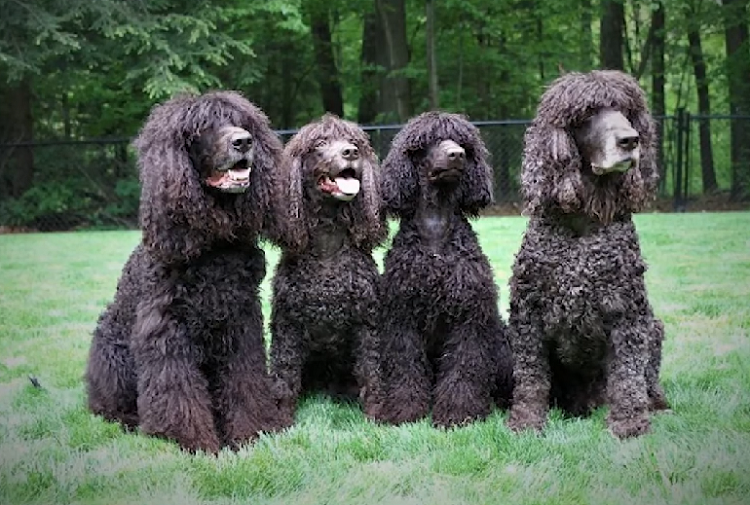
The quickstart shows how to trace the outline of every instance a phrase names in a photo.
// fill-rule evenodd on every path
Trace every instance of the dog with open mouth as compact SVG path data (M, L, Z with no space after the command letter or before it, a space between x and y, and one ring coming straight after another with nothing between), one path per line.
M273 280L270 362L282 411L291 420L300 395L315 392L327 393L337 398L360 399L366 411L375 408L380 400L374 338L380 299L378 292L379 273L372 255L373 248L384 241L387 231L380 208L378 160L366 133L357 125L331 114L327 114L301 128L286 144L284 168L275 200L280 207L277 215L282 216L277 240L282 252Z
M224 446L235 448L258 437L259 433L284 428L267 371L259 288L266 271L265 257L258 240L273 229L271 195L281 163L283 147L264 113L237 92L217 91L200 95L184 94L154 107L135 141L141 185L140 216L142 239L123 268L114 298L100 316L92 340L86 372L88 406L93 413L144 433L177 441L183 449L216 453Z

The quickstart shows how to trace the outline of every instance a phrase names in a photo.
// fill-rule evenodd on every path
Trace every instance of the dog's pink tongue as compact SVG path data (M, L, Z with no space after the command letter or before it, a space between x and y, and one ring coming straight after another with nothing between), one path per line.
M206 179L206 183L214 187L221 186L228 177L226 173L218 172L214 172Z
M335 181L338 188L341 192L347 195L355 195L359 192L360 188L360 181L355 178L349 178L339 177L335 179Z

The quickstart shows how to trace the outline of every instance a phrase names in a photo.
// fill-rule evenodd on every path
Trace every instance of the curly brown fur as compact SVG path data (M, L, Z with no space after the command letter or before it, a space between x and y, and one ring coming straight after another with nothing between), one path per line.
M386 257L382 285L383 305L380 344L384 405L373 417L391 423L414 421L427 415L432 405L433 425L446 427L462 424L486 417L491 410L493 392L500 404L509 399L511 384L511 354L498 308L498 294L491 265L483 253L468 219L492 202L491 168L487 161L487 151L478 131L464 116L440 112L426 112L412 119L397 135L383 164L383 193L387 212L400 218L400 228Z
M259 234L270 231L270 196L283 148L262 111L235 92L214 92L198 96L182 95L154 108L134 144L137 150L142 190L140 211L143 237L123 269L113 302L103 312L95 329L86 372L89 408L95 413L154 435L176 440L184 449L217 452L224 443L233 447L256 437L258 433L283 427L267 373L262 333L262 317L258 290L265 273L265 257L258 245Z
M655 131L643 92L633 78L619 71L594 71L586 74L570 73L556 80L542 96L537 114L527 132L522 181L530 221L512 271L509 330L515 358L513 404L507 424L513 429L543 429L550 402L570 413L580 416L603 404L609 403L608 427L618 437L636 436L649 430L649 410L665 409L667 404L658 380L664 330L648 302L644 280L645 267L631 214L641 209L654 193L657 180Z
M366 412L376 409L379 401L374 334L379 305L377 268L371 250L385 239L387 230L380 208L379 170L378 161L365 132L355 124L327 113L320 119L301 128L286 145L283 175L276 200L281 204L278 241L283 251L273 279L271 369L276 379L283 412L291 420L299 396L305 392L324 391L339 396L361 398Z

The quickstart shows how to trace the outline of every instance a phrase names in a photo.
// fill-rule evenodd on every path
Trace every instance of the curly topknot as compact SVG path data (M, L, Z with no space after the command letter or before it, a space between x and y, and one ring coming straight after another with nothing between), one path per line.
M397 217L409 217L416 211L419 186L419 174L414 162L414 156L445 139L453 140L466 150L467 166L461 180L460 193L458 199L460 210L467 215L476 216L480 210L491 204L493 200L492 185L492 171L488 161L489 154L478 129L464 115L435 111L429 111L412 118L394 138L389 152L383 163L383 198L387 212Z
M526 131L522 181L522 190L526 203L525 214L540 215L550 211L581 212L605 222L610 221L620 214L640 211L655 192L659 175L656 163L657 136L654 121L649 111L645 94L635 79L626 73L614 70L599 70L586 73L568 73L553 81L541 98L534 121ZM571 131L598 111L605 108L612 108L625 115L640 136L641 154L638 170L629 170L623 177L604 183L582 172L582 160Z

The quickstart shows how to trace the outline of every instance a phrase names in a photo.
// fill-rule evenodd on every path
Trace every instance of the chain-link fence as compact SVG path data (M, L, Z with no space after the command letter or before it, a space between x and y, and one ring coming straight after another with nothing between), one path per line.
M134 157L129 138L102 139L29 142L0 145L0 230L26 229L44 231L92 228L137 228L138 201L140 193ZM729 193L740 184L746 190L750 172L748 155L738 161L733 153L732 132L750 128L750 116L693 116L681 110L677 115L658 118L661 131L660 151L662 172L658 206L662 210L683 210L703 206L710 210L745 204L730 204ZM519 177L523 148L523 135L530 121L524 120L476 121L492 157L496 211L519 213ZM402 125L365 126L374 148L382 160L387 155L391 141ZM293 130L278 131L284 142L294 134Z

